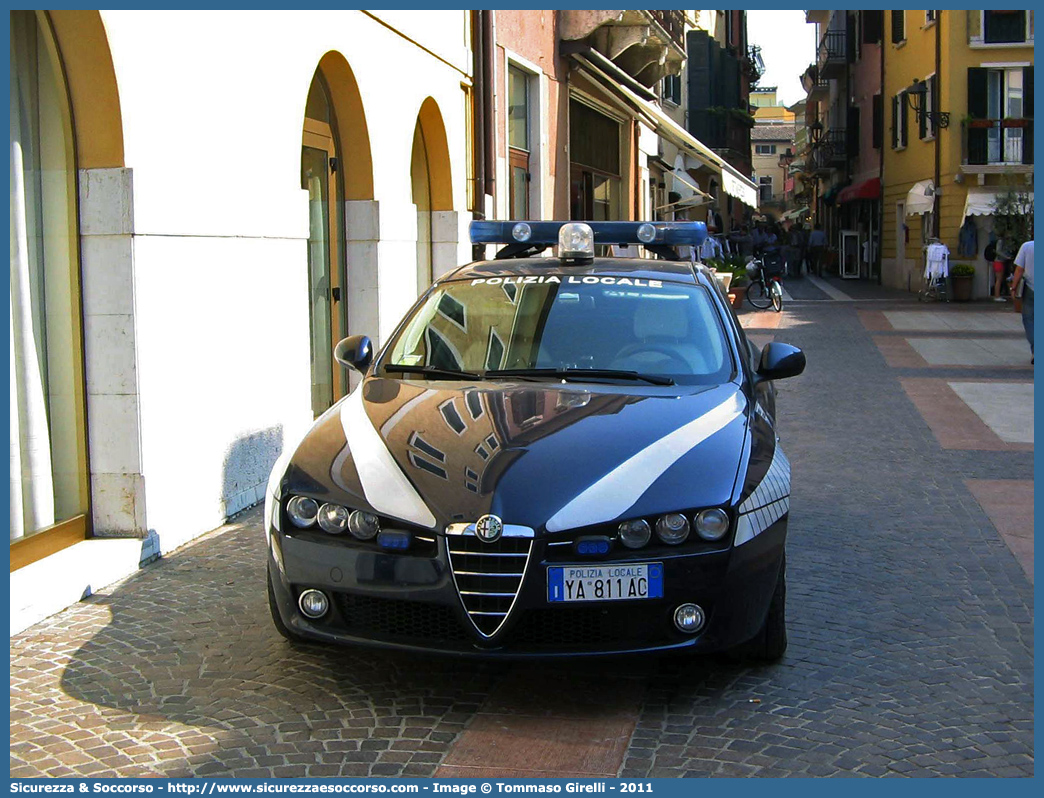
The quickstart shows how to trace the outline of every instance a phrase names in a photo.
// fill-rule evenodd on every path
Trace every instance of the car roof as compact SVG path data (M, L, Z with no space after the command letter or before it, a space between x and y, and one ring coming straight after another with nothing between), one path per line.
M550 274L626 276L630 278L674 281L693 284L699 282L694 275L693 265L688 261L678 261L611 257L597 258L583 263L567 262L551 257L536 257L478 261L468 264L443 277L440 281L500 277L508 277ZM698 265L696 271L703 273L703 265Z

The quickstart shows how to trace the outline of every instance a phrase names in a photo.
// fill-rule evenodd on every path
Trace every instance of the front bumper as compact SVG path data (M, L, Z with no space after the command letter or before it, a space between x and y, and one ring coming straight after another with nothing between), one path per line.
M300 636L326 642L455 655L524 658L673 651L712 652L730 648L752 638L763 624L779 572L788 522L785 515L753 539L736 548L724 547L717 551L629 553L627 559L609 559L604 562L661 561L664 567L664 598L573 604L551 603L547 601L547 566L563 564L557 556L552 561L541 538L534 540L529 566L508 619L492 638L485 639L468 619L450 568L445 537L440 535L421 556L363 549L340 541L328 541L269 529L269 573L277 610L286 627ZM673 623L674 608L687 601L700 605L708 615L704 627L695 635L678 632ZM322 589L331 599L331 609L321 620L309 620L298 611L297 597L306 588ZM579 559L573 564L592 564Z

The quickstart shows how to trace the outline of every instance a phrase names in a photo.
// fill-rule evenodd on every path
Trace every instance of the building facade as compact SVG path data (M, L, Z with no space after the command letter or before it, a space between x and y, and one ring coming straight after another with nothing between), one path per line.
M923 269L923 247L930 239L937 238L951 250L951 260L972 263L976 269L975 294L985 297L990 275L982 253L993 225L993 208L999 196L1011 188L1031 197L1033 185L1033 11L923 11L887 12L883 93L887 107L888 137L884 151L883 246L882 277L887 286L917 289ZM961 242L960 232L966 222L975 231ZM923 93L913 84L913 78L923 82Z
M795 140L795 126L791 124L765 124L757 123L751 131L752 160L754 172L754 178L759 190L759 209L762 214L779 221L788 210L787 197L790 166L788 158L794 154ZM793 193L793 184L790 182L790 192Z
M274 460L349 387L343 369L332 360L332 344L344 334L365 333L382 341L432 278L467 259L467 100L472 81L468 16L463 12L54 12L12 12L12 276L11 551L13 612L38 599L38 576L51 558L76 557L78 563L48 601L77 600L86 588L77 579L87 558L112 559L106 538L132 539L143 559L170 550L260 500ZM388 67L418 80L402 79L388 92Z

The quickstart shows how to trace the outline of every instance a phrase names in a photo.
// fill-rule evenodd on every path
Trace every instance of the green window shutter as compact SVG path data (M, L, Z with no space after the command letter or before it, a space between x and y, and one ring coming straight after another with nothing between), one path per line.
M987 69L978 67L968 68L967 86L968 90L968 116L977 119L983 119L988 118L988 104ZM971 128L967 129L967 162L972 165L983 165L987 163L988 157L988 128Z

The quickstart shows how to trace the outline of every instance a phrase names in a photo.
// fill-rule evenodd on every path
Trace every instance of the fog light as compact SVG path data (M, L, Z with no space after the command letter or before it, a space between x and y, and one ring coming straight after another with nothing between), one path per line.
M361 540L370 540L374 538L380 530L380 526L379 519L374 514L356 510L351 513L348 522L348 528L352 535Z
M316 619L325 615L329 607L329 603L325 594L318 590L312 589L308 589L301 593L298 603L302 613L309 618Z
M728 515L719 508L711 508L700 512L695 518L695 526L697 534L703 539L709 541L717 541L724 537L728 531L729 527Z
M684 515L677 513L670 513L659 518L656 524L656 534L661 541L670 545L679 545L687 539L690 529L689 523Z
M350 513L345 507L338 505L329 503L325 503L320 507L318 515L318 523L321 529L330 534L340 534L347 531Z
M288 501L287 506L287 513L292 523L299 528L307 528L315 524L319 508L318 503L312 498L300 496L295 496Z
M681 631L685 633L692 634L697 632L704 626L705 620L705 614L701 607L693 603L686 603L677 607L674 613L674 624Z
M622 522L618 528L619 538L622 544L627 547L633 549L637 549L646 545L649 541L651 537L651 529L648 523L642 519Z

